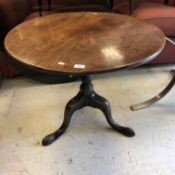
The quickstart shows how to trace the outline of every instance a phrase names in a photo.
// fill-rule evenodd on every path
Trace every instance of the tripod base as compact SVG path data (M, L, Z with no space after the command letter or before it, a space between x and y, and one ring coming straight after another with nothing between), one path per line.
M135 135L134 131L131 129L127 127L124 127L116 123L113 119L111 113L111 108L109 103L108 100L95 93L93 86L91 82L91 76L87 75L89 76L83 76L82 79L82 84L81 84L79 93L67 103L65 110L64 116L64 120L60 128L51 134L47 135L43 140L42 142L43 146L46 146L52 143L57 139L65 132L68 127L72 116L75 111L80 109L86 106L90 106L91 107L100 109L104 114L108 123L113 129L122 134L128 137L131 137Z

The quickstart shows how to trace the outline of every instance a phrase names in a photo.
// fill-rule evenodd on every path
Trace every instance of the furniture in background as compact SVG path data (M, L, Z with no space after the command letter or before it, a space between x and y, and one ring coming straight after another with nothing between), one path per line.
M165 35L169 37L175 41L174 27L175 25L175 7L173 6L174 0L169 0L169 5L163 6L164 0L107 0L48 0L42 0L42 8L41 8L43 16L51 13L55 13L57 10L62 12L67 11L81 11L81 9L88 11L110 11L112 7L114 13L130 14L133 10L133 15L137 17L145 20L151 22L156 23L157 26L164 31ZM4 38L8 31L18 24L24 21L35 17L39 17L41 15L37 12L39 11L38 0L0 0L0 19L4 19L0 21L0 31L1 29L0 38L0 71L3 76L14 76L19 74L18 67L16 72L7 62L7 56L4 50L3 46L3 42ZM148 64L171 63L175 63L175 48L171 44L167 42L164 51L156 59ZM51 12L50 9L50 5L47 4L51 2ZM38 75L38 77L43 77L42 75ZM131 2L135 2L134 6ZM168 19L169 23L164 19ZM64 81L64 77L62 80Z
M42 16L42 0L37 0L38 2L38 7L39 15ZM48 0L48 4L47 2L48 7L48 11L51 11L52 8L51 7L52 0Z
M26 66L30 69L48 73L48 74L52 73L58 76L63 75L69 75L81 79L82 83L80 87L80 90L76 96L68 102L65 109L64 120L60 128L44 138L42 143L45 147L50 144L60 137L65 132L69 125L72 116L75 111L87 106L88 106L100 109L104 114L109 125L118 132L126 136L131 137L135 135L134 131L131 129L120 125L115 122L112 117L110 105L107 99L99 95L94 91L92 81L91 79L93 74L102 73L135 67L145 63L155 58L163 49L165 45L165 35L156 27L139 20L127 16L110 13L77 12L72 13L65 13L49 15L42 18L37 18L21 24L17 26L9 32L5 39L5 50L12 56L11 60L22 66Z
M5 51L3 45L4 40L5 36L10 30L11 29L22 22L39 16L41 15L37 12L39 11L38 0L1 0L0 3L0 19L4 19L0 21L0 73L4 76L2 77L19 75L20 71L18 71L18 68L13 69L11 65L7 62L8 56ZM42 16L54 13L57 11L62 11L69 10L71 11L79 9L83 7L84 9L89 10L105 11L109 10L109 6L107 6L107 4L106 0L55 0L49 1L51 0L42 0ZM33 77L39 77L44 81L46 75L42 74L38 75L33 75L33 73L31 73ZM60 82L70 81L69 80L69 78L64 77L60 78ZM52 2L51 10L48 5L48 3ZM59 82L59 80L57 77L57 82ZM45 79L47 79L47 80L51 77ZM53 82L55 81L53 78Z
M165 35L174 41L175 41L175 7L174 5L175 1L173 0L166 1L162 0L134 0L135 2L133 13L132 15L137 18L141 19L149 23L153 24L157 26L163 31ZM149 63L152 64L171 63L175 63L175 48L171 43L167 42L165 48L161 54L155 59L151 62ZM117 13L125 14L129 14L128 5L129 7L129 1L127 0L114 0L113 9L114 12Z
M166 5L151 3L143 3L138 6L134 11L134 15L141 19L148 21L148 22L158 26L168 37L166 37L167 43L167 45L170 45L172 49L171 51L169 48L169 50L165 48L165 51L167 58L172 58L167 56L170 56L175 55L175 9L174 4L175 6L175 1L171 1L171 5L173 5L173 7L167 5L169 2L169 0L165 0L164 3ZM131 105L131 110L137 110L148 107L149 106L155 103L161 99L174 87L175 83L175 69L171 70L172 78L168 85L159 93L157 95L150 99L143 102L137 104ZM154 14L148 14L149 12ZM155 15L154 13L155 11ZM151 19L150 17L151 15ZM160 20L159 18L160 16Z
M84 1L80 0L47 0L47 4L45 0L43 5L43 0L37 0L38 2L38 8L40 16L42 16L42 11L44 10L60 12L64 12L79 11L106 11L111 10L112 6L112 1L110 0L82 0Z
M33 10L36 5L37 5L34 0L1 0L0 3L0 20L1 18L0 25L0 67L0 71L3 77L4 76L14 76L20 73L18 72L16 72L8 63L6 59L6 53L3 45L4 39L9 30L20 23L28 19L38 16L38 12Z
M167 37L166 38L167 41L166 44L164 51L154 60L150 63L174 63L175 53L175 0L145 0L143 1L139 0L135 0L135 6L134 6L132 15L135 17L157 26L162 30ZM171 89L174 86L175 82L175 70L171 70L172 78L168 85L159 93L157 95L150 99L146 101L133 105L131 105L131 109L134 110L145 108L153 104L158 101L166 95ZM117 4L116 8L117 12L128 14L127 1L122 1L121 3Z

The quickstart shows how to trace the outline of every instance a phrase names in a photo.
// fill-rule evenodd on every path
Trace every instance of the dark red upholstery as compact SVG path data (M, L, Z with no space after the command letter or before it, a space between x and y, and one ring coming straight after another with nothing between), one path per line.
M134 11L133 15L138 18L144 20L149 23L153 24L160 28L164 33L167 36L174 40L175 40L175 7L173 6L166 5L155 3L150 3L144 2L146 3L140 3L136 8ZM150 63L174 63L175 61L175 46L167 42L166 46L163 52L154 60Z
M129 0L114 0L112 9L114 13L126 14L129 15ZM135 9L137 5L143 1L144 0L134 0L136 1L135 5Z
M16 72L6 61L4 54L3 44L4 38L8 31L16 25L23 21L25 17L31 13L32 11L32 1L26 0L1 0L0 3L0 20L1 18L0 25L0 31L1 29L0 38L0 70L3 76L11 76L16 74Z
M141 0L137 0L136 3L135 8L133 12L133 16L140 19L152 24L156 25L158 27L163 31L165 35L175 41L175 7L171 4L174 4L174 0L169 2L171 5L165 5L163 4L164 0L149 0L145 1ZM151 62L149 63L174 63L175 61L175 46L167 42L165 48L161 54L155 59ZM119 12L123 14L129 14L128 5L128 1L121 1L121 3L117 4L113 7L115 12Z
M3 45L4 38L8 31L18 24L25 20L27 20L35 17L39 17L39 13L35 11L38 10L37 0L0 0L0 60L0 73L4 76L12 76L16 75L15 70L6 62L5 53ZM166 36L171 37L171 39L175 40L175 12L174 7L170 5L174 5L174 0L168 0L170 1L169 6L162 5L165 0L145 0L145 2L142 0L136 0L136 4L135 9L133 15L138 18L139 18L156 25L164 32ZM60 11L64 11L65 7L67 7L67 10L77 10L81 9L86 10L109 10L109 0L52 0L52 7L53 11L50 12L46 11L43 12L42 15L46 15L51 13L55 13L55 10ZM156 58L152 63L175 63L175 47L168 43L167 43L165 48L161 55ZM113 7L113 11L119 13L125 14L129 14L128 0L114 0ZM43 10L48 10L47 0L42 0L43 4Z
M34 12L32 13L27 16L26 17L24 20L24 21L29 20L33 18L40 17L40 14L38 12ZM42 13L42 17L43 16L55 13L55 11L43 11Z
M39 17L37 0L0 0L0 32L0 73L4 76L13 76L18 74L7 62L6 60L5 51L3 47L4 39L4 38L8 31L14 27L18 24L25 20L27 20L35 17ZM103 10L108 9L106 2L106 0L56 0L52 0L52 11L45 11L48 10L48 5L47 0L42 0L42 5L43 3L42 9L44 10L41 15L47 15L51 13L55 13L56 11L55 10L59 11L63 11L64 7L69 7L68 11L70 10L72 11L73 9L77 10L81 8L82 9ZM89 6L87 7L85 9L85 6Z
M168 42L167 41L164 49L161 54L152 61L148 64L160 64L175 63L175 46ZM171 37L172 40L175 41L175 37Z
M114 0L113 3L113 8L112 6L113 11L117 13L118 12L122 14L129 14L129 0ZM147 2L159 4L164 4L164 0L135 0L135 8L137 8L139 4L146 2L149 3ZM173 6L175 2L173 1L175 0L169 0L169 5Z
M142 3L138 5L138 6L134 11L133 15L150 23L154 24L160 28L167 36L175 36L175 7L171 6L166 6L161 4L149 3Z

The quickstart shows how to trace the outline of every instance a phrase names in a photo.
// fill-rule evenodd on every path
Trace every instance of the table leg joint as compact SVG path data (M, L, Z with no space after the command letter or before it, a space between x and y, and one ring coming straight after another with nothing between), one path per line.
M82 84L81 84L79 93L67 103L65 110L63 123L62 124L60 128L51 134L50 134L43 139L42 143L45 147L46 146L50 144L60 137L66 130L68 127L72 116L75 111L80 109L86 106L90 106L91 107L100 109L104 114L108 123L113 129L122 134L126 136L131 137L135 135L134 131L131 129L127 127L122 126L115 122L112 117L110 104L107 99L99 95L94 91L93 86L91 82L91 78L90 76L82 77Z

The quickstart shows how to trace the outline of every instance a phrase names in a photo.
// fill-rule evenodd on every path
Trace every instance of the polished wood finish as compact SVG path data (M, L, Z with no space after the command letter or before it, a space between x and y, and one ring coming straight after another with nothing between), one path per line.
M105 117L108 124L116 131L128 137L132 137L135 136L135 132L130 128L123 126L119 124L115 121L114 120L112 116L110 103L109 103L107 99L97 94L94 90L93 85L91 81L91 75L86 75L81 77L82 83L80 86L80 90L77 95L70 100L65 107L64 118L63 122L59 129L48 135L42 140L42 144L43 146L47 146L51 144L61 136L67 129L70 123L71 119L72 116L74 112L88 106L95 108L96 108L102 111Z
M151 60L161 52L165 44L165 38L163 33L156 27L131 17L111 13L76 12L72 13L59 13L43 17L36 18L23 23L17 26L9 32L5 39L5 47L7 52L17 61L29 66L50 72L69 74L82 74L106 72L109 71L136 66Z

